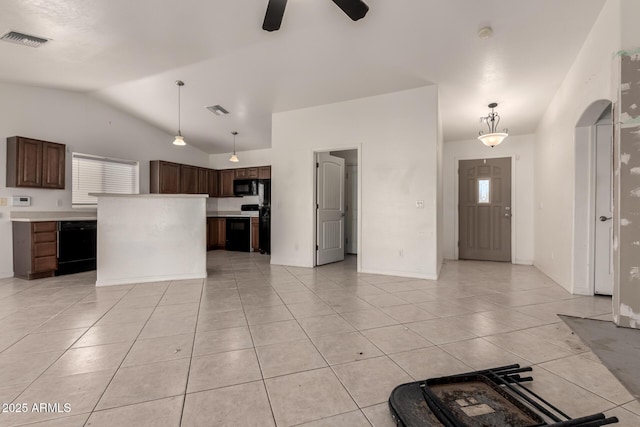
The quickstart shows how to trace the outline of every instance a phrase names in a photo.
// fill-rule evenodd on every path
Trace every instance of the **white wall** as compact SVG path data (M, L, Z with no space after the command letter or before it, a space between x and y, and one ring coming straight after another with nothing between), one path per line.
M232 153L231 152L222 154L214 154L209 156L209 167L215 169L223 169L240 168L258 166L264 166L271 165L271 149L259 149L261 150L237 151L239 162L235 163L229 162L229 159Z
M50 211L71 209L71 152L78 152L140 161L140 193L149 193L149 160L162 159L202 166L209 166L209 155L189 146L177 147L172 145L173 137L141 121L91 98L87 95L74 92L0 83L0 198L8 198L12 195L28 195L32 197L32 207L26 208L0 207L0 277L13 276L11 224L9 220L10 210ZM67 144L66 190L44 190L6 187L6 137L17 135Z
M135 196L107 195L99 197L97 240L97 275L96 286L104 286L174 280L195 279L203 279L207 276L205 195L168 195L152 194Z
M534 251L534 203L533 199L534 189L534 135L511 135L499 146L492 148L486 147L476 139L461 141L453 141L445 143L444 148L444 258L449 259L456 259L456 252L457 238L455 231L458 216L457 211L457 189L458 161L465 159L476 159L502 157L515 157L515 168L512 172L512 180L515 186L515 198L512 202L513 222L516 241L516 245L512 248L514 252L514 262L520 264L532 264Z
M545 113L535 133L535 219L534 224L535 234L534 265L568 290L573 288L572 268L573 258L572 244L573 240L575 152L575 127L580 117L590 104L598 100L612 98L614 62L613 57L620 47L620 0L608 0L571 68Z
M437 253L437 145L438 141L437 104L437 86L429 86L415 89L339 103L274 114L272 130L272 264L312 267L314 260L314 151L329 151L359 147L361 151L359 166L361 181L360 195L361 225L359 256L363 272L390 274L413 277L436 278L439 267ZM424 200L424 209L416 209L416 200Z

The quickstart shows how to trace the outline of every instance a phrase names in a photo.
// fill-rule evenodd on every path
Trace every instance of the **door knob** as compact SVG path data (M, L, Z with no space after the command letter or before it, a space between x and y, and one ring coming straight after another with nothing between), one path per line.
M612 219L612 217L600 216L599 219L601 222L604 222L608 220Z
M504 215L505 217L509 217L512 215L509 213L505 213Z

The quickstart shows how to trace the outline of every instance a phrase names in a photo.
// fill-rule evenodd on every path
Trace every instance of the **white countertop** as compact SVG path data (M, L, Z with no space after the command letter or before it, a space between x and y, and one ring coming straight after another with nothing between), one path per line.
M259 212L257 211L207 211L207 217L259 217Z
M207 198L210 197L206 194L160 194L156 193L148 194L129 194L107 193L89 193L90 196L101 197L110 197L133 198Z
M70 221L68 220L84 221L97 220L97 211L93 210L81 211L50 211L46 212L30 211L14 211L10 212L10 217L11 221L20 222L32 222L55 221Z

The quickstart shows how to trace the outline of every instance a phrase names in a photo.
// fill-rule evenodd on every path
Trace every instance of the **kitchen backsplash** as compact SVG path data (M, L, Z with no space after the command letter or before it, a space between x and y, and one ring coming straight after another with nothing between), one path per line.
M244 197L220 198L209 198L207 201L207 211L238 211L241 209L241 205L248 204L259 204L259 196L246 196Z

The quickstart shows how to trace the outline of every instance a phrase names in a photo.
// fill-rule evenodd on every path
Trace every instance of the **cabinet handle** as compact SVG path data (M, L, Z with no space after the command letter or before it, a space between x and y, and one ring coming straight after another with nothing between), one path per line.
M59 258L59 240L60 242L59 233L60 235L59 231L56 231L56 258Z

